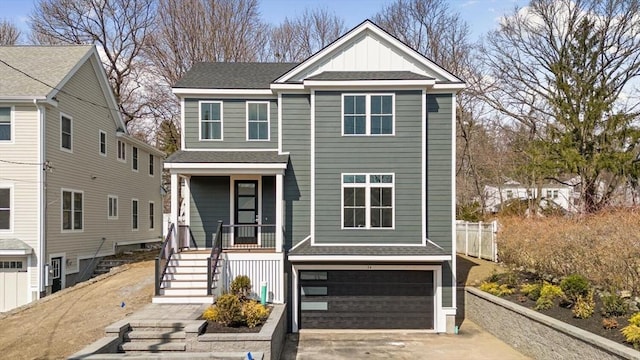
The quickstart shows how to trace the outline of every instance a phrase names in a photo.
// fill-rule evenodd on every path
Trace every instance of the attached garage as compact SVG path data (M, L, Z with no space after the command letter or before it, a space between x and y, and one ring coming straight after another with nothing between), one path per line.
M0 312L4 312L25 304L28 302L28 276L26 264L26 259L22 258L6 258L0 257Z
M434 329L435 302L434 297L434 271L430 270L300 270L298 274L299 314L299 329Z

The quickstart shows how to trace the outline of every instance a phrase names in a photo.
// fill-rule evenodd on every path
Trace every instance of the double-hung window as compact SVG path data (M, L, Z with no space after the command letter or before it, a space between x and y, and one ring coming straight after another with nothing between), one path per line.
M394 135L394 94L343 94L342 99L342 111L343 135Z
M223 140L223 127L222 106L222 102L208 102L202 101L200 104L200 112L199 116L200 122L200 140Z
M7 230L11 230L11 187L0 187L0 231Z
M154 176L154 156L153 154L149 154L149 174L150 176Z
M247 102L247 140L252 141L258 140L269 141L270 139L269 124L269 102Z
M152 230L155 228L155 206L154 202L149 202L149 214L148 212L149 218L149 229Z
M102 156L106 156L107 154L107 146L106 142L107 137L105 132L101 130L99 132L99 152Z
M108 219L115 220L113 219L118 219L118 197L113 195L109 195L108 198Z
M138 209L139 211L138 204L138 200L136 199L132 199L132 230L138 230Z
M61 140L60 145L62 150L68 151L72 151L72 118L61 113L60 117L60 121L61 133L60 132Z
M118 160L125 162L126 162L126 143L120 140L118 140L117 143L117 156Z
M342 226L344 229L355 228L367 229L380 228L394 228L394 174L342 174L342 195L343 199L342 208Z
M12 141L12 116L11 107L0 107L0 141Z
M138 148L134 146L133 148L132 146L132 170L137 172L138 170Z
M62 190L62 229L70 231L83 229L83 193L78 191L66 190Z

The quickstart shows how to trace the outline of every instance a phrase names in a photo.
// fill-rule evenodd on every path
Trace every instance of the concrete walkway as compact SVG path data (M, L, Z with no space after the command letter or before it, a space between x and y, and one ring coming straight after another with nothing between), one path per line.
M124 319L127 320L154 320L158 321L171 320L179 321L186 320L194 320L198 319L209 305L207 304L155 304L151 303Z
M493 360L497 359L506 360L524 360L529 359L468 320L464 320L458 335L440 335L415 332L409 332L335 331L302 331L299 335L289 334L282 357L283 360L321 360L330 359L334 360L371 359L434 359Z

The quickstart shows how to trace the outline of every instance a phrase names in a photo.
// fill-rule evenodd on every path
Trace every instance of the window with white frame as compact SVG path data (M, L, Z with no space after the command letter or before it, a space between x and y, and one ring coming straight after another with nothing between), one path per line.
M118 197L113 195L109 195L108 198L108 219L118 219Z
M247 140L263 140L267 141L270 139L269 124L269 102L247 102Z
M132 170L136 171L137 173L138 169L138 148L134 146L132 148Z
M154 175L154 156L153 154L149 154L149 175L152 176Z
M394 135L394 94L343 94L342 98L343 124L343 135Z
M72 121L71 117L61 114L60 117L61 140L60 145L62 149L70 151L72 150Z
M355 228L365 229L382 228L394 228L394 174L342 174L342 195L343 199L342 214L342 225L344 229Z
M0 187L0 230L11 230L11 188L7 187Z
M83 230L83 192L68 190L62 190L62 230Z
M105 132L101 130L99 132L99 151L101 155L106 156L107 152L107 146L106 139L107 137Z
M126 144L124 141L118 140L117 143L117 156L118 160L122 161L126 161Z
M200 102L200 140L222 140L223 129L222 106L222 102Z
M132 199L132 228L133 230L137 230L138 228L138 200L136 199Z
M0 141L12 141L12 116L11 107L0 107Z
M154 202L149 202L149 213L148 211L149 219L149 229L152 230L155 228L155 218L154 220L155 214L155 206Z
M557 190L553 190L553 199L557 199L559 196L559 191Z

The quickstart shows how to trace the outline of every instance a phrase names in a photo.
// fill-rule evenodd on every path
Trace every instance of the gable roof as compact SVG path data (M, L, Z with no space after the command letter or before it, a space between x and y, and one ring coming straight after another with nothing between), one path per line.
M88 56L93 47L89 45L71 45L67 46L0 46L0 98L13 98L22 97L45 98L53 91L53 87L58 87L65 78L82 59Z
M309 80L336 81L353 80L434 80L434 78L418 74L408 71L326 71L319 74L306 78Z
M223 89L269 89L270 84L277 78L291 69L299 63L242 63L238 62L226 63L219 62L211 63L203 62L197 63L174 85L174 88L189 88L206 89L210 88Z

